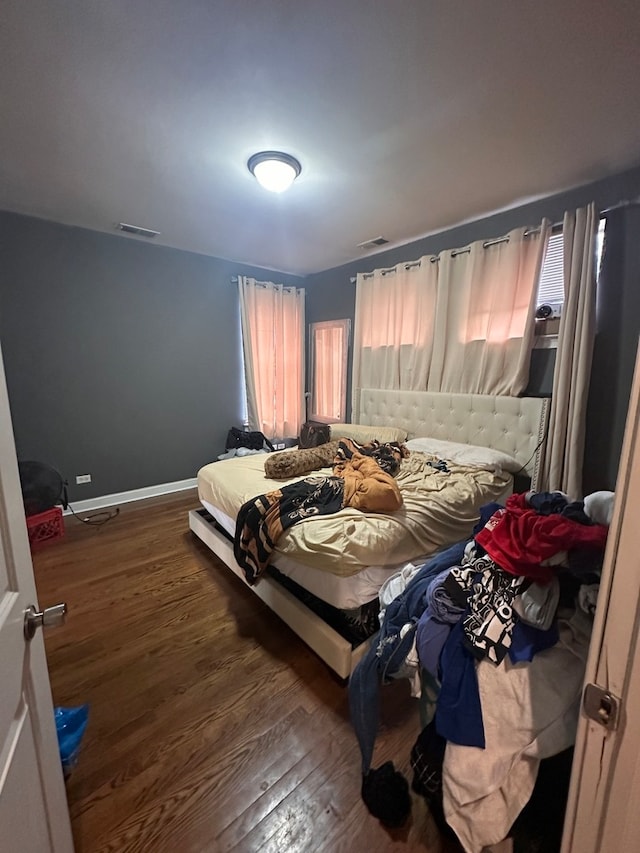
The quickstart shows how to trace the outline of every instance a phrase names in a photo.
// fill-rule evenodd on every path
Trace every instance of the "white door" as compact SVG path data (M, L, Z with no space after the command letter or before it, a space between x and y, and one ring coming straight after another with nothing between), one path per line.
M608 708L615 714L615 699L620 699L617 728L609 729L589 718L583 710L579 724L562 848L562 853L635 853L640 850L640 353L636 365L617 482L614 513L609 533L593 635L586 672L586 682L602 687L614 697L613 704L605 697L604 717Z
M41 629L28 643L24 633L25 610L31 605L37 605L35 585L26 529L2 358L0 353L0 545L0 735L0 848L3 853L72 853L73 845L63 779L58 750L49 680Z

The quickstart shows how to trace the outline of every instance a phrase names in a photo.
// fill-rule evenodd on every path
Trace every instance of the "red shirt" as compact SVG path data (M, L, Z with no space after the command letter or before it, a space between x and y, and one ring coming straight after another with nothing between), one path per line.
M497 511L475 537L477 543L483 547L491 559L504 570L515 575L524 575L541 582L550 581L554 574L552 566L541 566L542 562L563 551L578 547L603 551L606 543L608 528L602 525L585 525L557 514L542 516L529 507L524 494L515 494L508 498L505 508Z

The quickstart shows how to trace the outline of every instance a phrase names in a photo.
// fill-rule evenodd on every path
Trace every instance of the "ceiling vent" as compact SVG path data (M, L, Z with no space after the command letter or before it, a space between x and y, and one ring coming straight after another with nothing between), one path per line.
M378 237L365 241L357 245L357 247L364 250L371 249L387 244L390 241L382 236L378 236Z
M118 229L128 234L132 234L150 239L154 238L162 232L160 232L129 224L120 222L117 226Z

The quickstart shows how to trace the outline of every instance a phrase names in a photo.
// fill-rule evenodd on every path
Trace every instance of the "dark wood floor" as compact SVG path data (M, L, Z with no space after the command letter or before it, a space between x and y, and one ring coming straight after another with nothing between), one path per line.
M98 530L67 517L65 539L49 545L34 556L39 599L43 606L65 600L70 610L66 626L46 634L46 643L55 705L90 703L90 719L78 765L66 784L77 852L214 853L218 851L300 853L419 851L443 853L452 849L440 839L423 802L415 796L411 823L401 831L387 832L366 810L360 799L359 750L349 722L346 687L319 659L188 531L187 512L197 503L193 491L121 506L120 515ZM374 765L391 757L410 780L409 753L419 729L416 705L403 682L383 690L382 728L378 738Z

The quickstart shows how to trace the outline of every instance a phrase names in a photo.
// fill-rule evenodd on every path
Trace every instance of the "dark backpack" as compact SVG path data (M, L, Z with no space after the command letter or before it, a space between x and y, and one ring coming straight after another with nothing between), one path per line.
M235 449L243 447L255 450L262 450L266 447L269 451L273 451L274 447L270 440L266 438L262 432L258 431L250 431L232 427L227 434L225 450Z

